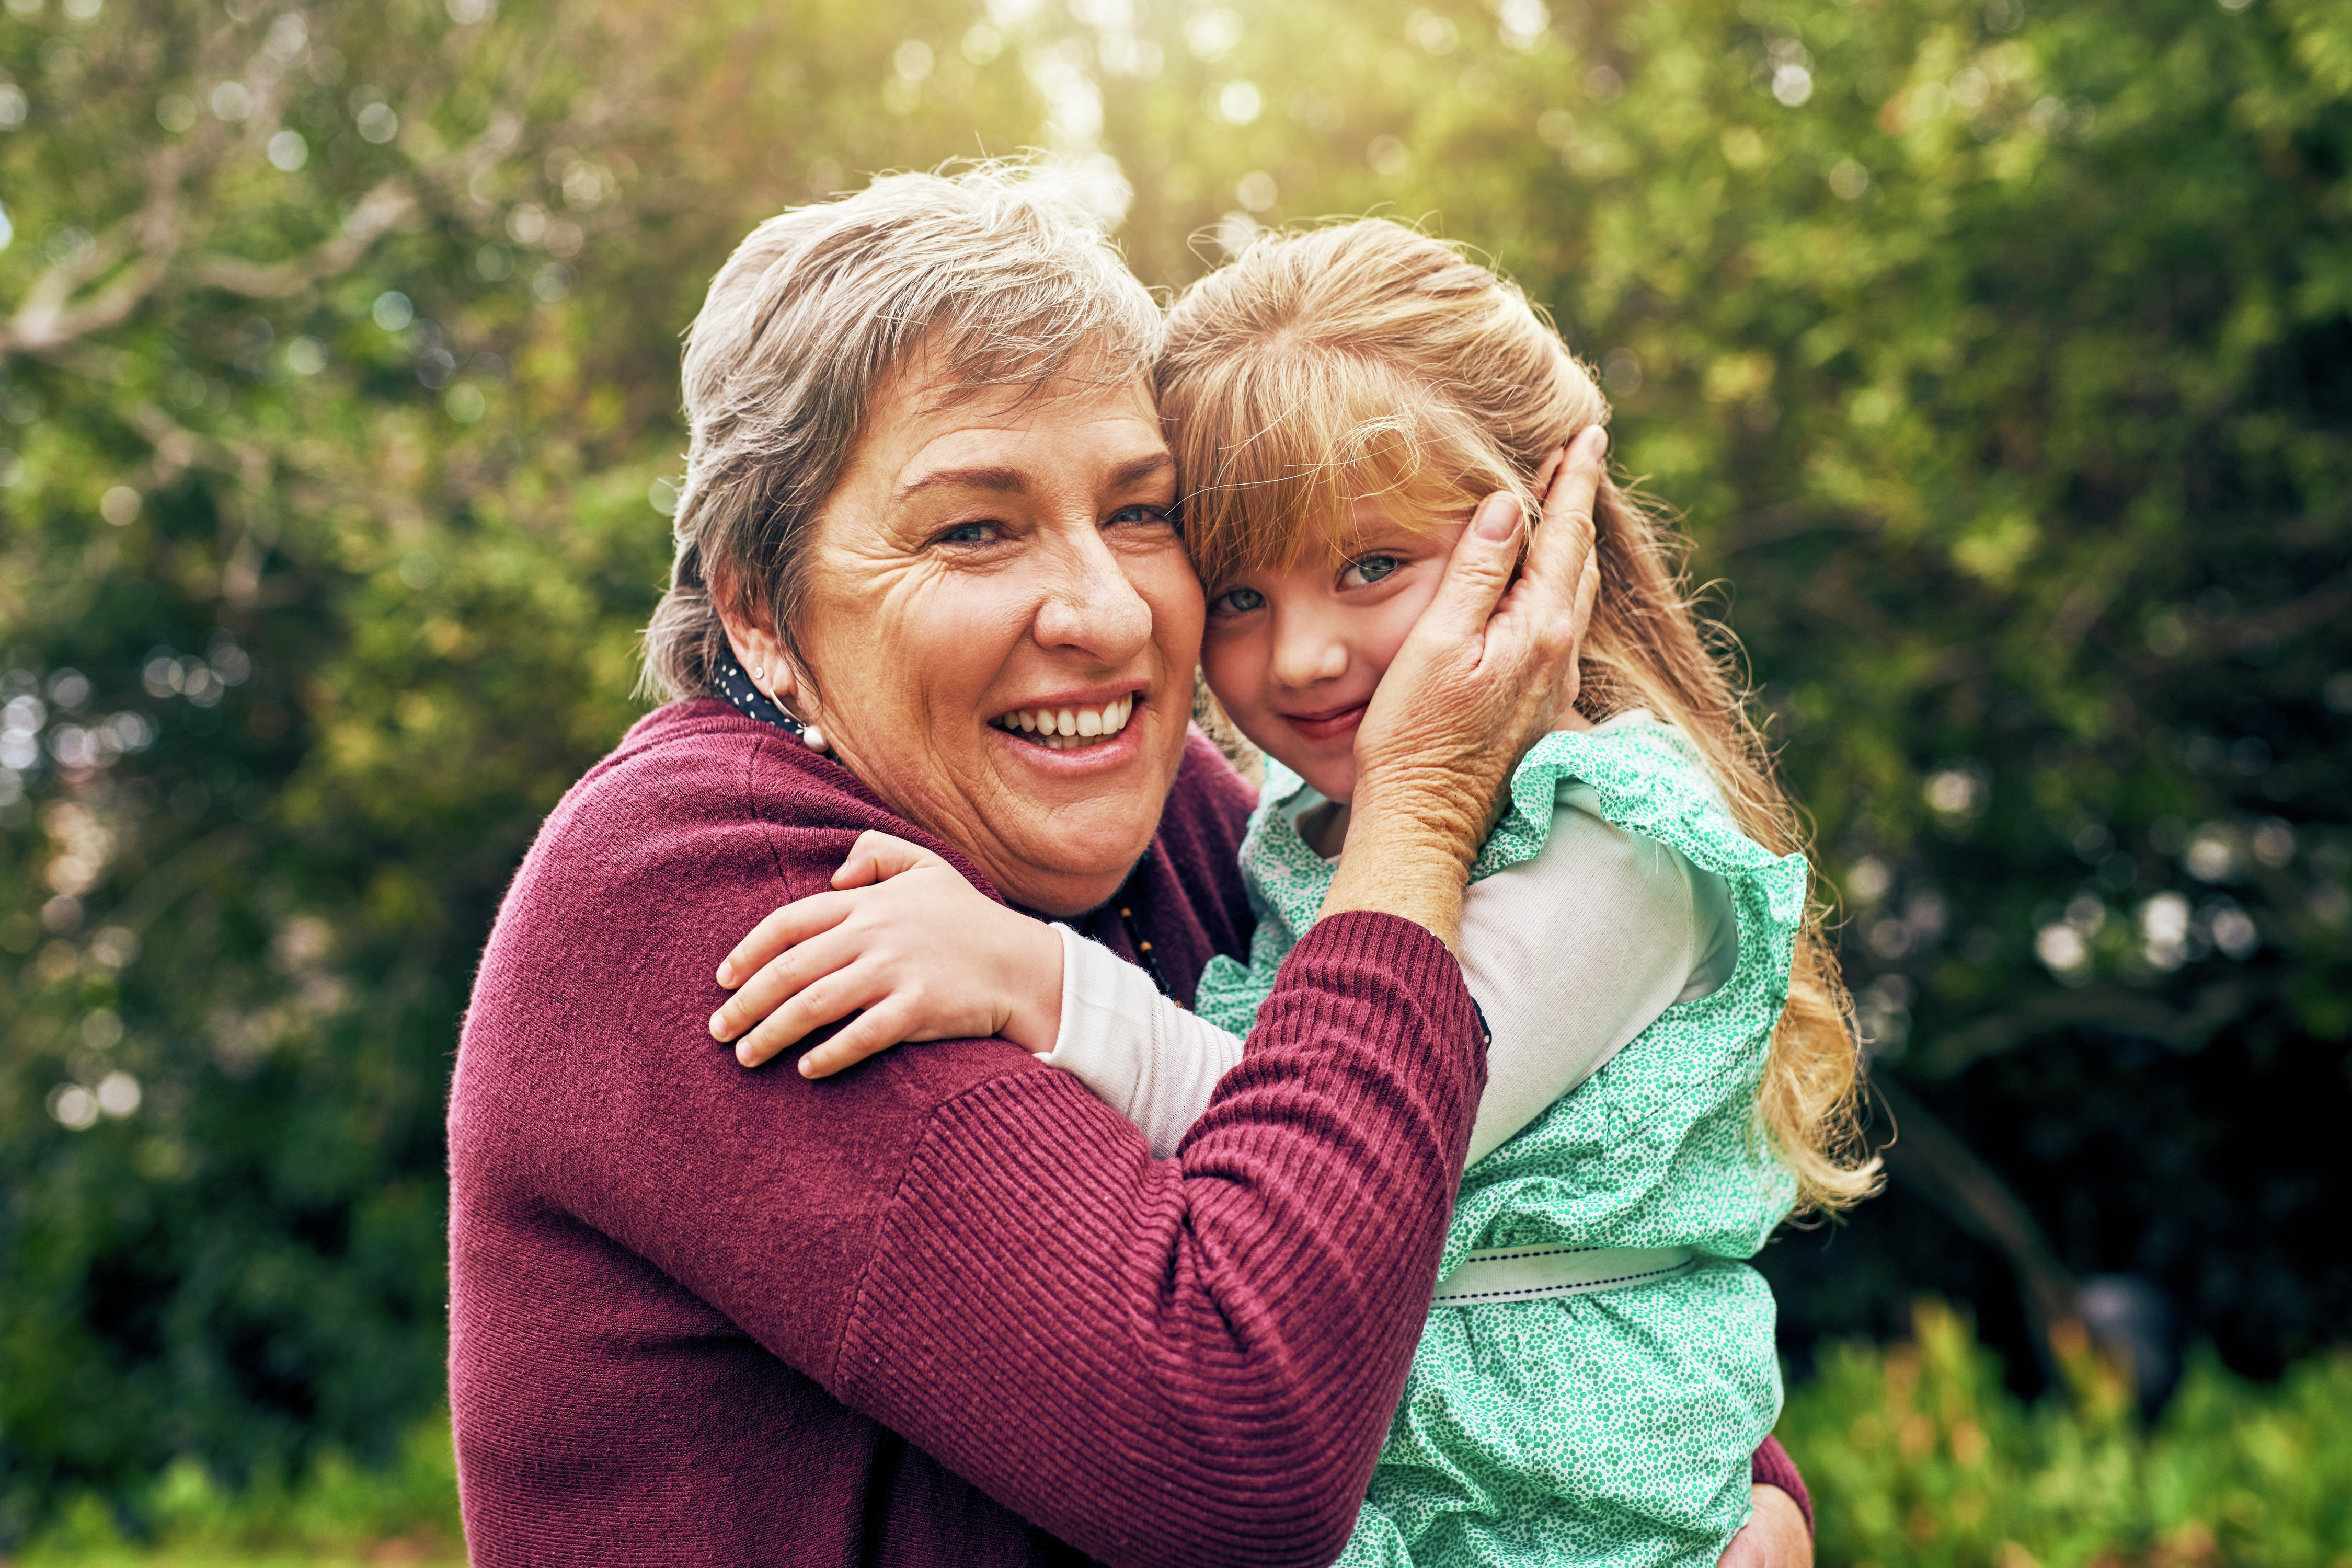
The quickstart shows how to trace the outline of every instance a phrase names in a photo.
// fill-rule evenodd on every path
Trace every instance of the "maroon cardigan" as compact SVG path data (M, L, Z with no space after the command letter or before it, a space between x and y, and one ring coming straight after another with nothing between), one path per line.
M717 960L773 905L822 889L859 831L877 827L937 850L987 889L960 852L896 817L840 767L719 703L700 701L652 714L557 807L517 876L490 939L465 1028L451 1103L452 1396L468 1543L478 1563L936 1564L1328 1563L1347 1537L1417 1339L1485 1068L1476 1019L1454 962L1425 930L1391 916L1356 913L1319 924L1290 957L1249 1048L1174 1160L1153 1163L1136 1132L1071 1080L1001 1040L950 1041L897 1051L819 1083L780 1065L747 1074L707 1035ZM1195 737L1130 905L1180 998L1213 952L1241 953L1249 920L1234 869L1249 791ZM1116 918L1088 932L1128 952Z

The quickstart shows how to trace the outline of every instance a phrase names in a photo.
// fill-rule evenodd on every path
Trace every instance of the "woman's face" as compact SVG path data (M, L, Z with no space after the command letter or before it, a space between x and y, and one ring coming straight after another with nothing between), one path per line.
M936 376L917 368L878 398L867 434L819 519L800 635L809 669L795 706L820 725L836 756L887 804L969 853L1006 896L1048 913L1076 914L1108 899L1150 843L1182 754L1204 611L1200 587L1170 520L1176 475L1151 400L1140 381L1120 389L1056 383L1025 398L1010 390L942 408ZM1076 733L1046 738L1066 717Z

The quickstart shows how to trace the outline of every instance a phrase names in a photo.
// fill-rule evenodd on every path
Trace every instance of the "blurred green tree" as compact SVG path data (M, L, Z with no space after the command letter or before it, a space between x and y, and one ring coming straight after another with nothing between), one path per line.
M441 1398L444 1277L441 1120L456 1018L496 900L542 812L632 719L633 640L667 570L662 475L678 465L676 342L716 264L757 218L848 183L847 170L936 161L941 150L1016 144L1035 114L1016 59L914 70L929 10L902 5L735 5L312 4L18 0L0 26L0 195L6 215L0 320L0 946L10 956L0 1084L0 1541L67 1483L117 1488L184 1453L231 1478L288 1469L321 1444L379 1456Z
M1770 1258L1794 1350L1822 1331L1896 1333L1915 1287L1979 1301L1996 1343L2046 1363L2050 1328L2079 1314L2163 1362L2162 1293L2242 1366L2263 1373L2342 1333L2352 1276L2332 1239L2352 1178L2339 1127L2352 1109L2352 17L2314 0L2186 0L2033 10L2021 0L1678 0L1672 4L1496 3L1087 10L1098 70L1160 69L1144 90L1107 92L1108 140L1139 185L1129 244L1147 277L1191 277L1266 225L1382 209L1475 244L1549 308L1616 402L1619 458L1685 514L1698 568L1744 649L1844 913L1843 950L1880 1087L1915 1134L1892 1146L1893 1195L1821 1243L1791 1239Z

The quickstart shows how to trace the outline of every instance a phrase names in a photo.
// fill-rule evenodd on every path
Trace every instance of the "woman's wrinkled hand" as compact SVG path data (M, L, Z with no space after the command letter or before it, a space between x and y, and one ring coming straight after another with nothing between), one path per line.
M831 880L834 891L797 900L768 915L721 962L716 978L734 993L709 1020L712 1037L734 1043L740 1063L755 1068L819 1028L858 1015L801 1058L798 1070L808 1078L824 1077L901 1041L1000 1036L1039 1054L1054 1050L1059 1024L1063 948L1052 927L990 899L939 855L886 833L866 831Z
M1444 889L1399 887L1400 875L1430 876L1433 862L1451 867L1455 894L1498 809L1508 777L1525 753L1574 706L1581 642L1599 588L1593 514L1607 443L1598 426L1586 429L1549 465L1541 523L1528 540L1520 504L1507 493L1488 497L1464 529L1436 595L1391 663L1367 709L1355 741L1357 777L1346 855L1322 909L1326 915L1354 907L1411 913L1450 944L1459 917ZM1351 852L1367 838L1381 841L1373 856Z
M1462 816L1472 852L1482 839L1512 768L1573 702L1579 687L1578 654L1599 585L1592 513L1606 449L1606 434L1598 426L1586 429L1552 465L1540 522L1521 561L1522 508L1507 493L1487 497L1462 535L1439 591L1389 666L1356 737L1359 795L1406 787L1445 797Z

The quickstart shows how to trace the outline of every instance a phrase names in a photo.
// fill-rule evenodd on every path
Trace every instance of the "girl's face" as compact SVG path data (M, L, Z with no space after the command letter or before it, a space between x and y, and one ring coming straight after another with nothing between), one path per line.
M1350 802L1356 778L1353 742L1367 704L1406 635L1433 599L1468 511L1410 529L1393 521L1375 500L1358 501L1344 533L1324 525L1307 544L1299 563L1286 572L1255 572L1207 586L1208 615L1201 658L1206 680L1226 713L1249 739L1335 802ZM1348 538L1348 553L1333 564L1332 538Z

